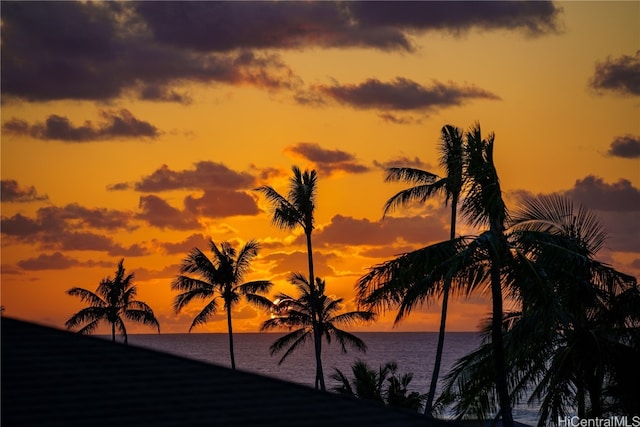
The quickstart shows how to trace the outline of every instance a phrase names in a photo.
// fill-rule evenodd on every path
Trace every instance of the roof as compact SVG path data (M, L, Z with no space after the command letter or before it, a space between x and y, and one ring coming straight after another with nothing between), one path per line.
M4 426L155 426L235 425L240 426L345 426L350 425L385 426L451 426L447 422L429 419L417 413L400 410L263 376L122 344L3 317L1 321L1 421Z

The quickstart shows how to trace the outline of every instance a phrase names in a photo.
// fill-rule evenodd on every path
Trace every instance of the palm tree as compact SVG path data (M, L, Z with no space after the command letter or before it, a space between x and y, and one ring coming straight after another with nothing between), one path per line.
M274 308L274 316L263 323L261 330L267 330L284 327L290 329L297 328L272 343L270 350L271 356L287 348L279 363L283 363L285 359L308 340L313 339L318 365L316 371L322 373L321 356L322 343L318 342L324 337L328 345L334 337L340 345L343 353L347 352L347 344L358 351L366 351L366 344L358 337L339 328L339 325L351 325L357 322L367 322L375 319L374 313L370 311L354 311L337 314L342 305L343 298L333 299L325 294L325 281L316 277L316 286L311 286L307 278L297 272L290 277L291 283L295 285L300 295L296 298L283 293L278 294ZM316 376L316 388L326 390L324 378ZM318 317L317 321L313 321L314 316Z
M457 208L463 185L463 136L461 130L451 125L447 125L441 128L440 163L441 167L446 171L446 176L439 177L429 172L412 168L391 168L387 170L386 181L402 181L414 184L414 186L399 192L387 201L384 208L384 215L397 207L406 205L412 202L424 202L436 193L444 194L446 204L451 201L450 240L455 239L456 231ZM449 280L443 285L441 315L436 354L430 387L425 408L425 414L431 415L440 369L444 343L449 294L451 284Z
M393 368L395 367L395 363L389 362L379 367L378 372L361 359L357 359L351 366L353 376L351 380L341 371L336 367L334 372L330 377L338 382L338 385L333 387L333 390L339 393L353 396L365 400L369 400L384 403L384 384Z
M227 321L231 367L235 370L235 361L233 343L232 320L232 309L239 301L242 295L250 302L262 302L264 297L258 294L268 292L272 285L271 281L259 280L242 283L243 277L249 269L250 263L258 254L259 244L253 240L246 243L238 253L229 242L223 241L218 247L212 239L209 244L214 257L211 261L199 248L194 248L191 252L183 261L180 268L180 273L171 284L173 290L182 291L174 298L173 307L176 312L180 312L183 308L195 298L204 300L210 299L193 321L190 327L189 332L196 326L207 322L218 310L218 298L222 299L227 317ZM197 274L195 278L184 274Z
M307 170L303 172L296 166L292 166L293 175L290 179L287 197L283 196L270 186L262 186L255 189L262 193L271 204L272 210L271 214L273 224L280 229L291 230L300 226L305 233L308 263L309 291L314 296L318 291L315 287L315 282L312 243L312 234L314 227L314 214L317 189L317 174L315 170ZM315 387L325 389L324 384L321 359L321 336L317 334L314 338L316 365L316 374ZM315 312L315 306L311 305L311 318L314 334L321 329L317 325L320 320L319 314Z
M510 242L532 260L541 280L520 279L519 294L521 309L506 315L503 323L507 364L511 399L520 401L533 389L529 402L540 401L539 426L546 425L549 420L556 421L577 410L578 416L602 417L606 402L613 402L620 413L635 413L639 399L637 388L630 385L639 380L633 365L640 355L638 334L640 317L636 307L640 300L640 290L635 279L595 260L594 257L607 235L596 217L584 208L574 209L571 200L557 196L544 196L539 198L526 200L514 217L508 237ZM493 373L492 348L488 342L459 361L448 377L442 403L456 402L455 412L460 416L467 414L481 417L492 408L495 397L491 384Z
M508 387L502 332L503 303L502 288L502 274L503 264L512 256L505 233L506 223L509 217L506 205L503 200L498 176L493 159L494 133L490 134L487 140L482 138L480 126L477 122L466 135L465 150L467 154L465 169L469 184L463 205L463 213L472 225L489 225L489 232L484 234L486 242L484 248L489 256L489 267L492 308L491 339L495 372L495 383L499 401L502 420L505 427L513 427L514 423Z
M502 338L502 288L515 290L517 283L514 279L519 271L529 271L527 261L521 254L511 251L505 235L505 224L509 216L502 197L498 176L493 161L494 134L486 140L481 137L480 125L476 124L465 134L463 171L465 197L461 208L464 215L473 226L488 226L489 229L476 236L461 236L401 255L395 259L374 267L365 276L361 277L357 285L358 300L367 307L383 309L399 306L395 321L399 321L416 306L441 293L453 283L458 283L457 291L470 293L482 286L490 288L492 299L492 343L494 366L494 382L499 400L500 411L505 427L513 427L513 421L507 385Z
M125 319L153 326L160 332L159 322L155 317L152 309L144 302L135 300L137 289L134 283L134 273L125 275L124 258L118 263L118 267L113 280L109 277L102 279L95 293L79 287L73 287L66 292L70 295L80 297L81 301L89 303L88 307L82 309L70 317L65 324L68 330L84 324L82 328L77 331L81 334L88 334L95 330L101 322L105 321L111 324L111 337L115 343L116 328L123 337L125 344L129 343L124 320Z
M380 402L392 407L419 410L427 396L414 391L408 394L408 387L413 378L413 374L407 373L400 376L397 372L397 364L393 362L387 362L376 371L364 361L358 359L351 366L353 376L351 380L337 368L331 378L339 382L333 389L339 393L350 395L362 399ZM387 389L383 388L387 382Z

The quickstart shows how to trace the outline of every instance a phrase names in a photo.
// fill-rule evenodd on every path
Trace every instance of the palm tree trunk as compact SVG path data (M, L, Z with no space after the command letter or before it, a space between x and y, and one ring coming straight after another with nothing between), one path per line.
M498 259L494 259L492 262L490 274L491 274L492 312L492 321L491 332L495 373L496 388L498 395L503 423L503 427L514 427L514 422L508 388L504 349L502 331L502 325L503 307L500 270L500 263ZM496 258L501 254L495 254Z
M318 321L315 303L317 295L314 273L313 258L311 235L311 227L306 227L308 231L305 231L306 237L308 259L309 279L312 301L311 306L312 324L314 339L314 346L316 362L316 369L315 388L325 391L326 389L323 376L323 372L321 360L321 341L322 337L319 331Z
M324 379L321 355L322 341L321 343L322 335L314 332L314 340L316 344L316 389L320 388L319 389L326 392L326 388Z
M440 328L439 329L438 340L434 365L429 392L428 391L427 401L425 405L425 415L430 416L432 415L433 405L437 385L438 381L441 363L443 351L446 321L448 302L449 292L451 280L447 279L444 287L442 304Z
M229 343L229 349L230 353L231 365L232 370L236 369L234 353L233 338L232 325L231 312L231 308L232 307L226 306L227 316L228 331Z
M428 394L424 413L428 416L432 416L433 402L435 397L441 364L444 343L448 305L449 292L451 284L451 278L446 279L443 291L443 298L441 312L441 316L436 354L430 387ZM456 232L457 198L455 195L452 199L452 208L450 228L450 240L454 240Z
M116 337L115 328L115 322L113 322L111 323L112 335L112 342L115 342L115 335Z

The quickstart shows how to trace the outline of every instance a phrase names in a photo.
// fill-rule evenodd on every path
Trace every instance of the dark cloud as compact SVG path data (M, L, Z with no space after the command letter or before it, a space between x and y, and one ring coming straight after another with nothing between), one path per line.
M606 249L617 252L631 252L640 253L640 228L638 225L640 222L640 208L635 211L625 211L621 212L611 211L595 211L608 233L608 238L605 244Z
M273 274L287 276L292 272L299 272L307 276L308 272L308 260L307 253L303 251L295 251L291 253L279 252L271 252L262 257L262 261L273 265L269 270ZM314 274L318 277L322 277L336 275L333 269L330 265L331 260L335 259L336 255L319 252L314 252Z
M412 159L407 157L400 157L383 162L375 161L373 162L375 166L384 170L394 167L406 167L419 169L426 170L431 169L432 165L425 163L416 156Z
M95 100L109 100L125 95L132 95L143 99L180 102L188 102L189 98L175 88L186 82L206 83L221 82L236 85L250 84L269 89L292 88L300 85L301 81L277 56L244 51L225 54L211 54L199 52L170 43L164 43L153 40L142 17L134 12L135 4L126 2L44 2L38 3L17 2L3 4L1 93L30 101L42 101L64 99ZM236 32L238 28L227 28L228 31Z
M109 185L106 187L107 191L123 191L127 190L131 188L131 184L124 182L120 183L118 183Z
M48 195L39 195L34 186L26 187L21 187L16 180L0 180L0 198L2 202L30 202L48 200Z
M338 47L368 47L387 50L395 49L412 50L412 44L407 33L429 30L447 30L457 33L474 27L486 30L497 29L523 30L530 34L538 34L556 30L559 11L551 2L322 2L165 2L158 4L143 2L136 4L137 10L150 27L156 40L164 43L202 51L229 51L241 48L299 48L305 46Z
M558 21L561 10L551 2L545 1L494 2L460 1L428 1L420 2L407 1L403 2L349 2L353 17L364 27L373 27L388 26L410 30L442 30L454 33L460 33L473 28L484 30L520 30L530 35L537 35L557 32L559 27Z
M472 86L461 87L452 83L446 84L435 81L431 87L423 86L407 78L398 77L390 82L383 82L377 79L369 79L362 83L341 85L337 83L331 86L323 85L317 86L316 90L341 103L359 109L370 109L404 111L425 111L461 105L467 99L482 99L499 100L498 96L482 89Z
M371 221L365 218L359 219L340 215L336 215L331 220L330 224L317 231L314 236L314 242L320 245L331 246L336 244L353 245L391 246L396 243L403 242L414 244L427 244L446 239L448 235L448 219L445 214L442 218L431 216L397 217L391 217L378 221Z
M221 189L206 190L201 197L187 196L184 201L186 210L195 215L206 216L212 218L228 217L238 215L255 215L260 212L255 198L243 192Z
M141 220L145 221L150 225L163 229L166 228L180 230L198 229L200 226L195 215L189 213L175 208L170 205L164 200L154 195L148 195L146 196L141 196L139 205L141 212L136 217Z
M594 75L589 83L591 87L597 90L605 90L619 93L625 95L640 95L640 49L633 55L624 55L618 58L608 58L603 62L597 63Z
M1 94L32 101L67 99L90 100L109 100L126 94L155 101L187 103L191 98L179 88L188 82L205 83L248 84L270 89L299 89L303 82L275 55L253 53L248 50L314 47L363 47L387 50L411 51L415 48L410 35L429 30L449 31L456 34L475 28L483 30L516 30L535 35L556 30L559 11L550 1L528 2L5 2L2 8Z
M245 189L253 188L255 184L255 180L253 176L247 173L241 172L236 172L230 169L223 164L209 161L202 161L195 164L194 169L178 171L171 170L167 165L164 165L134 185L135 190L143 192L155 192L180 189L224 189L228 190Z
M628 135L616 137L610 145L610 148L607 153L608 155L618 157L631 159L640 158L640 137L636 136Z
M632 185L630 181L625 179L621 179L617 182L612 184L605 183L602 178L590 175L581 180L577 180L573 189L567 191L565 194L587 207L595 210L606 211L635 212L640 211L640 190Z
M35 218L29 218L17 213L14 217L2 218L2 233L7 235L26 236L42 232L53 235L69 230L76 230L88 227L111 231L122 229L130 231L136 227L131 221L133 218L132 214L127 212L102 208L88 208L75 204L70 204L63 207L49 206L38 209Z
M285 151L295 156L303 158L314 163L319 175L327 176L338 171L355 174L360 173L364 173L369 171L368 167L357 162L354 155L341 150L335 149L332 150L323 148L318 143L310 143L302 142L286 148Z
M56 252L50 255L41 254L37 257L24 260L18 261L17 265L24 270L55 270L66 269L79 264L77 260L66 256L59 252Z
M157 244L168 254L186 254L196 247L204 250L209 247L209 238L201 234L197 233L198 234L192 234L182 241L176 243L164 242Z
M50 115L44 123L29 124L19 119L11 119L3 125L3 131L12 134L25 135L44 140L58 140L68 142L83 142L124 138L155 138L159 136L159 132L157 128L149 123L135 118L126 108L118 111L101 111L100 115L104 121L96 126L89 121L79 126L74 126L66 116Z
M4 238L26 243L38 244L43 248L48 250L69 251L73 250L106 252L115 256L139 256L147 253L147 249L137 244L127 247L115 243L113 238L91 231L96 229L112 233L120 231L130 231L136 228L131 213L101 208L88 208L75 204L71 204L63 207L50 206L38 209L34 218L27 217L18 213L11 217L1 217L0 228Z
M392 114L387 112L378 114L378 117L387 123L403 125L411 125L418 124L422 123L422 119L408 116L400 116L396 114Z

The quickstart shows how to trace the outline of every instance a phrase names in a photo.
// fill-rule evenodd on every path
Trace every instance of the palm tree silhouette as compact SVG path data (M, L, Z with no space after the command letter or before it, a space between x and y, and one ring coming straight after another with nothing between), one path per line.
M476 236L461 236L404 254L395 259L374 267L356 284L359 302L371 308L385 309L398 306L396 321L402 320L416 306L440 293L451 284L458 283L459 290L469 293L484 285L491 290L492 302L492 341L495 381L504 427L513 427L513 419L507 385L502 334L502 290L503 280L506 289L515 289L517 285L513 280L514 274L503 274L503 269L525 269L526 260L516 253L512 253L505 235L505 224L508 218L507 208L502 198L498 176L493 161L494 134L486 140L482 138L480 124L475 124L466 134L463 148L465 197L462 206L463 215L473 226L488 226L489 229Z
M303 172L296 166L292 166L293 175L290 179L287 197L283 196L270 186L261 186L255 190L265 195L266 199L271 203L272 211L272 224L281 229L290 230L300 226L305 232L308 263L309 292L314 297L318 291L315 287L315 282L312 243L312 234L314 227L314 214L317 189L317 174L315 170L307 170ZM321 359L321 336L314 335L316 366L316 373L315 388L325 390ZM315 334L320 330L317 324L321 319L315 311L315 306L311 304L311 323Z
M260 280L242 283L243 277L249 270L251 261L258 255L259 245L254 239L246 243L238 253L229 242L223 241L218 247L212 239L209 244L214 257L211 261L199 248L194 248L181 264L180 273L174 280L171 286L173 290L182 291L174 298L173 307L175 311L179 312L195 298L202 299L210 299L193 321L190 327L189 332L196 326L207 322L218 310L218 298L222 299L227 317L227 321L231 367L235 369L235 360L233 344L232 317L232 309L239 301L242 295L250 302L263 302L264 297L257 294L268 292L272 285L270 281ZM184 274L197 274L196 278Z
M506 314L503 323L511 399L519 402L532 390L529 402L540 401L540 415L538 425L543 426L550 420L554 423L577 410L580 417L602 417L605 402L615 403L618 413L635 413L638 409L639 394L636 387L629 385L639 380L633 361L640 357L640 342L637 332L640 325L640 314L637 310L640 294L636 279L595 260L594 256L605 240L606 233L594 214L581 207L576 210L569 199L558 196L544 196L525 200L513 218L508 237L513 246L531 259L537 273L518 277L521 309ZM455 402L455 412L460 416L485 417L496 401L493 386L493 351L490 343L486 343L477 350L460 360L449 375L441 403ZM486 333L490 337L491 326L487 324Z
M404 181L415 185L399 192L387 201L384 208L384 216L390 211L400 206L405 206L412 202L418 202L422 203L437 193L445 196L445 204L451 202L450 239L455 239L458 202L463 188L463 135L461 130L451 125L447 125L441 128L440 161L441 167L446 171L446 175L441 178L431 173L418 169L397 167L387 169L386 182ZM444 285L442 293L442 300L441 315L436 353L429 392L425 406L425 414L431 415L441 364L444 343L449 294L451 284L448 280Z
M333 336L340 345L342 352L346 353L348 345L359 351L366 351L366 344L358 337L339 328L340 324L348 326L358 322L364 322L374 320L375 316L372 311L354 311L342 313L338 313L342 306L343 298L333 299L325 294L325 281L316 277L316 286L312 287L306 277L298 273L294 273L290 278L291 283L295 285L300 295L296 298L280 292L276 297L277 303L274 303L273 317L263 323L261 330L267 330L285 327L289 329L297 328L277 340L270 346L270 353L273 355L287 348L279 363L283 363L286 358L311 338L314 342L314 346L319 367L316 371L322 373L321 356L322 343L315 342L324 337L329 345ZM321 390L326 390L324 378L316 376L316 383L320 385ZM314 316L318 319L313 321Z
M124 320L125 319L153 326L160 332L159 323L155 317L152 309L144 302L135 300L137 289L134 283L134 273L125 275L124 258L118 264L117 270L113 279L109 277L102 279L95 293L79 287L74 287L66 291L68 295L80 297L81 301L89 303L88 307L82 309L70 317L65 324L68 330L84 324L82 328L77 331L81 334L88 334L95 330L101 322L105 321L111 324L111 330L112 342L116 339L116 328L123 337L125 344L129 343Z
M343 372L336 368L331 377L339 383L332 389L338 393L350 395L366 400L376 401L394 407L418 410L422 407L422 402L426 399L426 395L422 395L417 392L408 392L408 387L413 378L413 373L406 373L401 375L397 374L397 363L389 362L379 367L378 371L369 366L365 361L358 359L351 366L353 376L350 380Z

